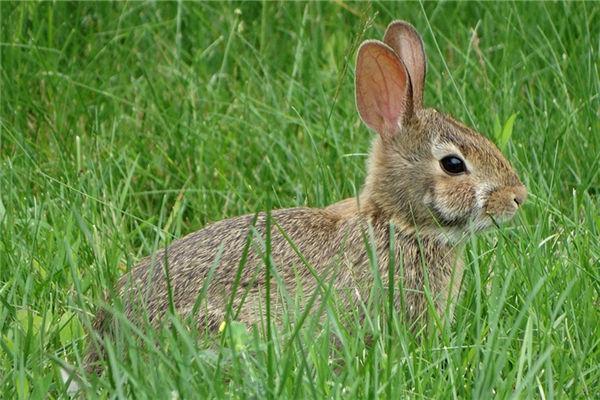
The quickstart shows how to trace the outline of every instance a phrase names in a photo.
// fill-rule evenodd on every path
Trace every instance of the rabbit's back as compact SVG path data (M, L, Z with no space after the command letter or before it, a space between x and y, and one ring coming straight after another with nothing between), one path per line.
M299 297L305 301L312 296L320 283L333 286L340 300L350 306L367 300L375 279L381 279L383 286L387 285L390 255L394 255L393 264L395 278L405 289L402 301L410 319L414 319L423 312L427 304L422 292L426 280L432 292L442 300L447 297L447 286L454 262L453 251L434 238L420 237L397 230L390 242L389 219L360 215L353 207L354 200L347 200L324 209L298 208L273 211L271 215L270 253L272 262L271 299L274 320L281 316L281 288L293 299ZM180 315L195 313L200 328L216 329L223 320L228 304L232 305L240 320L250 324L259 321L265 308L266 268L266 235L267 217L264 212L257 215L247 215L217 222L174 242L170 246L143 260L118 282L127 315L131 319L138 315L140 305L154 323L158 323L172 302L174 310ZM422 265L425 261L429 266L429 271L425 272ZM380 276L374 277L373 262ZM391 252L390 243L395 244Z
M256 297L262 293L263 298L266 279L266 238L267 214L261 213L257 215L246 215L217 222L176 241L153 255L145 258L128 274L124 275L119 282L119 290L122 294L126 313L129 318L138 315L140 305L151 320L158 322L169 308L171 300L178 314L186 315L192 311L200 294L205 298L197 307L199 323L213 327L222 321L221 316L233 295L233 306L239 306L240 298L246 293L245 311L240 314L241 319L252 320L255 316ZM272 282L281 281L292 293L298 281L304 282L304 290L311 290L317 282L311 274L311 268L316 268L319 274L325 276L332 259L339 249L339 228L342 223L339 214L322 209L294 208L273 211L271 215L270 253L274 268ZM238 289L233 293L234 285Z
M391 228L387 216L358 213L354 199L348 199L323 209L298 208L273 211L271 221L270 250L272 263L271 296L271 319L278 322L282 314L282 290L286 291L292 301L300 301L300 308L292 306L287 310L302 310L311 297L318 291L312 310L318 310L324 293L331 284L337 298L345 309L362 309L360 304L368 301L374 282L379 280L383 288L388 288L389 266L393 268L396 306L404 311L407 321L416 322L427 308L428 302L422 291L428 285L436 310L442 311L447 298L455 292L462 275L462 263L455 258L454 248L443 244L436 237L420 236ZM178 315L195 318L200 330L215 331L225 319L229 303L238 319L250 325L262 320L265 310L266 289L265 236L267 217L265 213L247 215L217 222L174 242L165 248L145 258L118 282L119 298L123 305L125 316L134 323L146 317L157 327L171 306ZM102 334L111 334L113 327L111 313L100 308L94 321L94 329ZM103 353L102 347L92 344L86 356L86 369L94 372L98 368L97 360ZM454 285L448 285L454 272Z

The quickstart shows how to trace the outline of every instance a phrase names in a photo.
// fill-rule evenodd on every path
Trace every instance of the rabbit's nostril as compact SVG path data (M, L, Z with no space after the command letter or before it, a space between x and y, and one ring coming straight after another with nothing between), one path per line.
M517 206L520 206L523 202L523 198L519 196L515 195L513 199Z
M521 185L513 188L512 189L512 193L514 202L515 202L517 207L519 207L524 204L525 201L527 197L527 191L525 187Z

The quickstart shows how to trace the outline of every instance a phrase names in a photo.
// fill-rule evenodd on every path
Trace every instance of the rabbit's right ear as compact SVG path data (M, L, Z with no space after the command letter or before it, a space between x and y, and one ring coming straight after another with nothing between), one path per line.
M426 59L423 42L419 34L413 26L407 22L398 20L390 23L384 35L384 42L394 50L406 67L409 73L413 92L413 102L416 109L422 109L423 95L426 71Z
M390 139L398 132L400 125L412 116L412 96L410 79L406 67L390 47L379 41L371 40L363 43L359 48L356 65L356 103L361 118L368 127L380 134L384 140Z

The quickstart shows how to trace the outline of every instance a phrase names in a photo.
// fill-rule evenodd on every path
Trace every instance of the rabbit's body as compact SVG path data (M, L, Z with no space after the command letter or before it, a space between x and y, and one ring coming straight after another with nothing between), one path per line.
M272 212L270 239L272 270L270 306L273 320L280 320L287 293L293 302L300 298L301 306L318 290L316 301L322 301L323 291L331 284L343 306L356 308L361 302L367 302L377 278L386 289L389 275L404 289L396 291L396 302L410 323L419 319L430 304L440 313L454 295L462 276L462 265L457 247L463 236L511 218L526 198L526 190L508 162L494 145L480 134L436 110L422 107L425 72L425 56L421 39L413 27L399 20L388 27L383 41L365 41L359 49L356 66L356 101L359 114L366 125L378 134L371 151L365 185L357 199L348 199L323 209L295 208ZM216 329L226 318L229 303L237 318L251 325L264 317L267 282L265 261L266 215L261 213L253 225L254 216L250 215L218 222L173 243L166 249L143 260L119 281L119 290L128 318L139 318L138 305L157 326L171 305L176 313L197 318L200 329ZM100 331L108 329L106 312L99 312L94 326ZM88 360L93 361L98 354L91 350ZM252 239L245 255L249 234Z
M302 300L306 301L318 290L325 292L328 285L332 285L335 293L347 306L355 307L367 300L375 278L380 276L383 287L387 286L390 253L396 260L395 282L402 282L405 293L403 300L407 314L411 322L424 312L427 300L423 293L426 280L436 308L441 312L452 273L459 274L453 280L460 282L460 268L454 269L456 259L454 246L436 236L425 235L404 231L394 224L394 239L390 241L390 219L375 209L370 212L359 212L355 199L348 199L324 209L297 208L272 211L271 217L271 243L272 276L271 305L276 320L281 314L283 288L293 300L299 293ZM203 295L194 315L201 328L215 329L224 321L227 307L232 298L233 314L239 313L238 319L250 325L264 319L266 292L265 235L267 215L262 213L257 216L249 215L220 221L172 243L168 248L142 260L131 273L120 281L121 295L126 301L127 317L135 319L135 306L142 304L152 322L159 322L169 307L170 298L166 270L167 268L173 305L178 314L188 316L194 309L199 295ZM375 250L378 273L374 273L369 253ZM402 281L397 275L403 271ZM246 258L241 261L246 247ZM322 296L317 295L317 305ZM395 244L391 253L390 244ZM319 288L319 281L325 286ZM234 279L239 272L239 280Z

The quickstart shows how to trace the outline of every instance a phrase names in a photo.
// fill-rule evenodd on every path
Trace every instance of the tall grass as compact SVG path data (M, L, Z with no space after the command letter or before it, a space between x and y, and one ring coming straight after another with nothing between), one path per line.
M390 19L410 20L423 35L428 56L425 102L472 125L500 144L530 190L529 200L514 223L471 240L466 247L467 270L452 324L434 324L417 338L389 305L386 288L380 288L364 319L360 310L341 310L325 282L319 295L329 299L296 322L294 300L282 329L227 324L217 338L192 328L192 324L172 316L162 330L132 324L115 313L120 330L107 344L106 369L100 377L83 375L87 397L203 398L207 397L362 398L490 398L596 398L600 396L600 174L599 95L600 7L595 3L141 3L0 3L0 396L4 398L57 398L66 396L67 387L60 378L60 363L80 368L93 313L112 304L106 297L118 278L146 254L212 221L265 209L304 205L319 207L356 194L364 177L365 155L372 137L356 115L353 97L354 55L360 40L380 37Z

